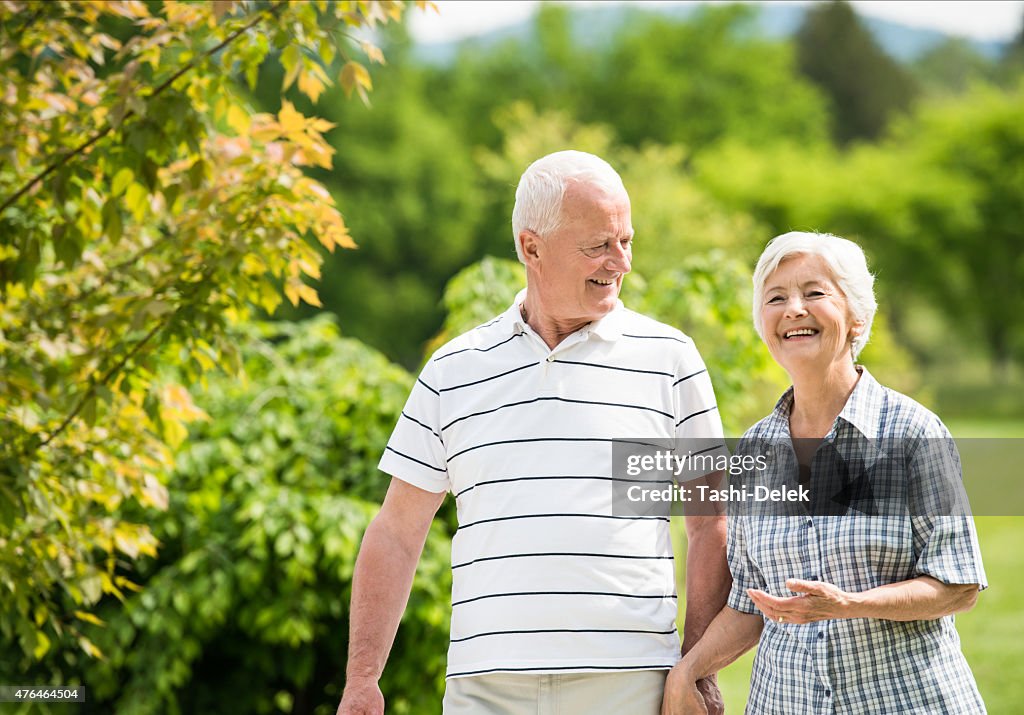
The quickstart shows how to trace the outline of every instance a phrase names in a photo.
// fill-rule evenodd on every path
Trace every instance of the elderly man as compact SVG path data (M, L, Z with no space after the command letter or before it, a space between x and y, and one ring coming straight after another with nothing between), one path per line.
M378 684L405 605L429 525L448 491L455 495L460 526L452 542L453 604L444 711L446 715L544 712L658 715L667 674L680 659L673 559L667 517L615 516L612 507L612 440L624 438L721 437L721 425L708 372L691 340L679 331L626 309L617 298L631 262L633 235L629 199L618 174L598 156L565 150L542 158L525 170L517 189L512 221L517 254L526 267L527 287L506 312L441 347L424 367L381 460L379 469L393 476L384 504L365 534L354 575L346 687L339 714L383 713L384 700ZM729 590L724 517L687 516L688 562L683 652L693 646L724 603ZM722 705L713 681L702 681L702 694L713 713Z

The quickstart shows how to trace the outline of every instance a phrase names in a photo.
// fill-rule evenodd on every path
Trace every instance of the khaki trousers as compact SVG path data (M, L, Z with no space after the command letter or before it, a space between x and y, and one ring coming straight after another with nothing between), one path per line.
M659 715L668 670L646 670L608 673L527 674L498 673L447 679L443 705L443 715Z

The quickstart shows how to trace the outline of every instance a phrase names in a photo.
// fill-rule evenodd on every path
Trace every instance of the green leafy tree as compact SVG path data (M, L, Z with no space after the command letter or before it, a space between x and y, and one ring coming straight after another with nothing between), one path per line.
M958 94L965 92L972 85L980 82L996 80L998 70L997 65L980 54L963 38L949 37L934 46L914 61L910 68L914 76L925 92L931 94L951 93Z
M904 111L909 107L915 93L915 86L909 74L883 51L857 17L851 5L843 0L816 4L809 9L796 38L798 64L800 71L822 90L829 99L833 126L832 136L841 145L857 139L875 139L880 137L894 113Z
M755 143L787 137L795 141L814 142L827 138L827 110L821 94L797 73L792 48L787 44L758 38L751 29L757 8L738 5L702 8L687 22L671 22L657 18L640 20L617 36L596 70L591 70L588 95L591 100L579 117L585 121L611 124L622 142L637 147L648 141L663 144L681 143L695 153L721 138L729 137Z
M878 275L881 309L903 348L911 348L917 360L933 366L972 351L991 358L1005 376L1020 354L1021 268L1019 254L1022 195L1019 167L1021 152L1021 89L1008 91L978 86L962 96L925 100L913 115L898 122L885 142L841 153L831 148L782 145L753 148L732 143L702 157L697 162L697 182L727 206L744 208L772 228L769 235L792 230L824 231L846 236L864 246ZM914 384L913 371L902 358L890 367L900 376L890 384ZM933 336L922 336L919 324L931 321L942 325ZM944 337L953 330L965 340L950 342Z
M913 167L932 167L957 189L930 202L915 200L909 207L918 230L915 236L904 236L901 243L910 259L941 269L920 271L916 276L921 287L943 309L980 328L982 338L1001 377L1008 378L1011 364L1024 356L1024 335L1019 317L1024 309L1024 260L1021 255L1021 230L1024 218L1024 81L1008 92L980 85L960 101L940 100L925 105L897 128L890 145L879 148L893 154L893 146L907 146L903 159ZM913 189L906 189L912 200L917 198Z
M317 278L321 259L311 240L331 250L352 245L345 223L324 187L304 174L306 167L330 167L332 150L322 138L331 123L301 114L288 102L276 114L253 114L238 95L233 77L253 83L268 52L279 52L285 80L315 101L335 72L351 92L369 87L367 69L353 58L341 29L399 20L403 6L396 2L289 3L285 2L144 3L126 2L8 2L0 6L0 130L6 138L0 153L0 628L6 669L14 672L59 644L61 651L103 657L84 627L97 621L90 609L106 594L123 600L135 586L124 564L155 554L158 540L146 524L148 510L168 507L167 477L190 422L207 418L184 387L213 369L237 367L238 355L225 330L250 315L252 305L273 312L283 291L292 304L320 302L303 277Z
M501 130L491 120L496 112L509 103L524 102L545 109L557 109L579 116L589 93L599 80L595 76L601 50L585 47L572 32L573 23L579 12L569 5L543 3L535 14L530 36L524 39L508 39L486 45L470 39L462 43L451 65L428 69L425 73L427 95L434 107L445 114L470 146L496 147L502 140Z

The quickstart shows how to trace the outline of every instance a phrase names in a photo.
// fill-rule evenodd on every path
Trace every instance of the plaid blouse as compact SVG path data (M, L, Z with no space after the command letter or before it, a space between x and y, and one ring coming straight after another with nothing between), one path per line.
M987 712L963 653L952 615L937 619L905 622L877 619L835 619L802 624L765 622L753 667L747 713L762 715L804 715L813 713L962 715ZM727 605L743 613L760 614L745 589L760 589L780 598L795 595L784 586L788 578L826 581L853 593L927 574L943 583L987 585L972 517L929 507L915 510L868 512L854 509L818 516L819 510L801 507L798 515L775 516L731 511L728 527L728 561L734 581ZM882 386L860 366L861 377L823 444L857 443L898 445L953 444L948 430L934 414L906 396ZM736 451L754 454L786 446L794 468L788 420L793 401L792 387L781 398L772 413L748 430ZM912 492L923 476L904 459L888 458L873 464L875 484L904 483ZM944 450L959 478L959 459L954 448Z

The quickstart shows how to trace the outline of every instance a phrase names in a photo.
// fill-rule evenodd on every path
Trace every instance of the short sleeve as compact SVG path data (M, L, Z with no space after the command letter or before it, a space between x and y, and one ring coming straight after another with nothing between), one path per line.
M963 487L961 464L954 441L945 428L936 420L936 424L926 430L926 435L915 440L914 453L910 461L910 499L911 521L916 557L915 570L916 575L926 575L948 584L979 584L980 589L987 587L977 534Z
M926 575L947 584L978 584L980 591L988 586L982 562L981 554L973 518L969 516L912 516L913 535L918 554L915 566L916 575Z
M703 456L702 464L721 464L723 460L728 460L729 454L725 441L721 420L711 380L705 365L695 346L689 342L683 346L683 352L673 380L675 414L674 434L677 450L683 453ZM676 474L677 480L681 482L700 478L712 471L704 467L695 467Z
M735 610L749 614L757 614L761 613L747 593L748 588L762 589L766 587L757 577L756 568L749 558L746 542L747 517L730 514L727 523L727 562L732 578L732 585L726 604Z
M682 347L684 352L676 371L673 384L675 407L675 437L682 439L723 439L722 423L710 377L707 369L695 346L691 342Z
M446 464L446 453L440 434L440 393L434 369L434 361L430 360L419 375L388 442L378 465L380 470L424 490L437 493L449 490L450 482Z

